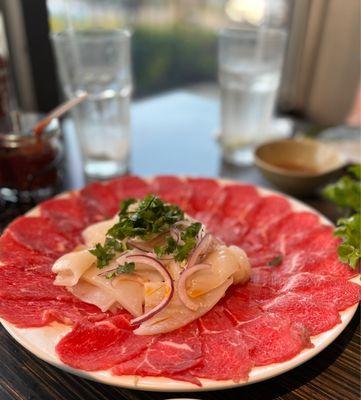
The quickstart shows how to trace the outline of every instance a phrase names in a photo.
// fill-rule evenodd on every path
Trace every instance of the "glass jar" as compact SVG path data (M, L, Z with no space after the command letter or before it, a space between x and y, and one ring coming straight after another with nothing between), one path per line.
M58 119L53 119L39 138L34 135L30 129L16 132L6 133L0 133L0 196L2 200L13 202L29 202L42 200L54 194L56 191L61 179L61 175L62 145L60 141L60 128Z

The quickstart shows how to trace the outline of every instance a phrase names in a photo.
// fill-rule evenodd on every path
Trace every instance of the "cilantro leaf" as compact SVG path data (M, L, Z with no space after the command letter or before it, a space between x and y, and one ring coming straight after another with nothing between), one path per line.
M351 176L347 175L338 180L335 184L331 184L327 186L323 191L323 196L332 201L338 205L342 209L349 212L349 210L360 213L361 211L361 198L360 165L356 165L349 168L349 172L350 172L358 179L353 179Z
M118 265L118 267L117 268L106 275L105 274L106 279L113 279L113 278L123 274L129 274L135 271L135 263L133 262L126 262L122 265Z
M359 180L361 180L361 164L356 164L354 165L353 165L348 168L348 172L353 175L353 176Z
M335 235L342 238L343 242L338 249L338 253L341 260L342 261L348 264L353 268L356 268L361 258L361 214L356 214L348 218L341 218L337 224L338 226L335 231Z
M282 255L277 255L279 256L276 256L266 264L269 266L277 266L281 264L282 262Z
M337 204L340 208L344 210L344 214L349 216L349 218L341 218L338 222L334 234L342 239L342 243L338 246L338 254L341 261L349 264L352 268L356 268L360 262L361 256L361 225L360 221L361 217L361 164L349 166L348 171L349 175L344 176L334 184L329 185L324 189L323 194L326 198ZM350 216L353 211L354 215Z
M110 251L104 246L99 243L97 243L94 249L89 250L90 253L97 257L97 266L98 268L102 268L106 266L113 257L114 253Z

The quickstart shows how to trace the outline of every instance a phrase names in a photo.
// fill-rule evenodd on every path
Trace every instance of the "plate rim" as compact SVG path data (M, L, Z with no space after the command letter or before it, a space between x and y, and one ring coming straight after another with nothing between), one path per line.
M110 374L110 369L102 371L86 371L73 368L63 363L57 356L50 355L30 342L27 337L28 332L36 331L41 333L48 328L62 328L61 336L71 329L68 325L53 323L48 326L33 328L19 328L0 317L0 323L12 338L19 344L36 357L61 370L86 379L121 388L157 392L196 392L221 390L242 387L276 377L293 369L310 360L330 345L343 331L351 321L358 307L357 303L340 312L341 322L330 329L310 338L315 347L305 349L289 360L264 366L251 368L248 381L235 382L231 380L212 380L199 378L203 386L200 387L189 382L179 381L163 377L142 377L134 375L126 375L118 376ZM310 211L318 215L323 223L334 226L332 222L317 210L301 201L279 191L245 182L220 178L211 178L222 185L235 184L254 186L261 196L272 195L277 195L287 199L297 211ZM64 197L79 190L74 190L61 193L53 198ZM25 214L32 215L37 213L38 205ZM349 280L360 284L360 274ZM183 179L189 176L182 176L172 175ZM154 177L143 178L148 181Z

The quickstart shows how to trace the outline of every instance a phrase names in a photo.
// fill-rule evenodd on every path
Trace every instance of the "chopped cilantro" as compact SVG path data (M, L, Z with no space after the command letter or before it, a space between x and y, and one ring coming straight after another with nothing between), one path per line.
M182 242L181 244L177 242L170 236L166 236L166 245L154 248L157 257L161 257L167 254L173 254L175 261L183 261L187 258L194 247L196 243L196 237L202 227L201 223L195 222L197 223L193 223L182 232L181 233L180 238Z
M135 263L133 262L126 262L122 265L118 265L118 267L114 270L105 275L106 279L112 279L122 274L129 274L135 271Z
M335 235L339 237L343 240L338 249L338 253L341 260L342 261L349 264L351 267L356 268L361 258L361 214L356 214L348 218L342 218L338 221L337 225L338 225L335 231Z
M196 222L191 224L187 227L177 227L180 233L180 240L176 241L169 233L170 230L176 223L184 220L184 213L178 206L165 203L157 196L151 194L146 196L133 207L129 209L132 204L136 203L136 200L131 198L122 201L120 206L119 219L108 231L106 235L106 241L104 245L98 243L94 249L89 251L98 258L98 267L103 268L114 258L116 254L125 250L125 246L121 242L128 238L137 238L141 240L150 242L154 239L161 237L164 241L162 245L154 246L154 251L157 257L161 257L165 255L172 255L176 261L184 261L193 249L197 242L197 236L203 224Z
M338 248L339 257L341 261L349 264L352 268L356 268L359 264L361 259L361 177L361 163L348 168L349 175L344 176L335 183L327 186L323 192L324 196L338 205L344 212L347 218L342 218L338 220L335 235L341 238L342 242Z
M276 256L266 264L269 266L277 266L281 264L282 262L282 255L277 255L279 256Z
M353 165L355 166L349 167L348 172L353 176L345 175L334 184L328 185L323 191L323 195L328 199L335 203L349 215L352 211L360 213L361 211L361 190L360 173L361 165Z
M107 237L105 241L104 245L97 243L94 249L89 250L90 253L97 257L97 268L103 268L115 257L116 253L120 253L125 250L124 245L116 239Z

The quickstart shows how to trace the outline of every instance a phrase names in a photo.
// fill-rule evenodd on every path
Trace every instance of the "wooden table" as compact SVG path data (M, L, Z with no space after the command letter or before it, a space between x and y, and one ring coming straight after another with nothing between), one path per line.
M19 345L1 327L0 334L0 399L43 400L61 399L72 400L127 400L165 399L180 397L202 399L232 399L255 400L284 399L295 400L299 399L316 400L357 400L360 394L360 340L359 317L358 312L347 328L332 344L316 357L298 368L271 380L241 388L215 392L193 393L160 393L125 390L86 380L61 371L41 361ZM217 105L216 101L192 95L181 91L138 102L133 107L133 135L131 169L134 174L149 175L161 173L169 173L214 176L220 176L269 187L268 183L264 180L255 168L238 169L223 163L214 138L218 123ZM80 168L80 164L72 129L69 123L65 130L67 151L65 188L80 188L84 183ZM334 207L318 197L303 200L334 220L338 217ZM7 205L2 205L0 220L2 227L17 214L25 211L27 208Z

